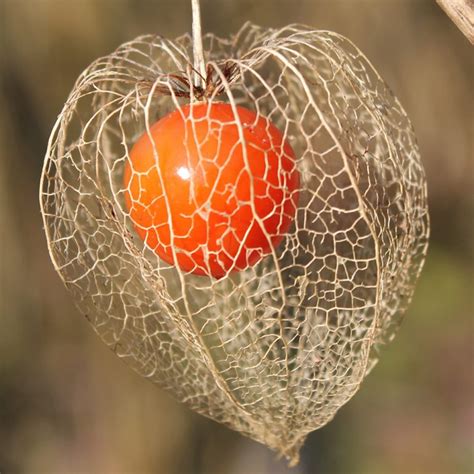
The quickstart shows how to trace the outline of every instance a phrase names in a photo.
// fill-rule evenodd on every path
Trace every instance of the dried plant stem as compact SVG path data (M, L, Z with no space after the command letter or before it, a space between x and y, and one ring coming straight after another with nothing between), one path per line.
M193 48L193 59L195 72L194 79L195 86L205 86L205 63L203 49L201 24L200 7L199 0L191 0L192 6L192 26Z
M455 24L458 28L470 42L472 44L474 44L474 5L472 0L435 0Z

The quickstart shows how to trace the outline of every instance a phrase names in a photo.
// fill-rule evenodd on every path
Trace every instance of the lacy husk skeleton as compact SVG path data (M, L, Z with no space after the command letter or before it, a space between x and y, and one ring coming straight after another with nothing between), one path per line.
M192 65L192 39L188 34L172 41L158 36L143 36L123 45L110 55L97 60L79 77L55 125L48 148L41 185L41 204L52 262L82 310L103 340L134 369L170 392L189 407L269 446L296 463L299 449L308 433L326 424L352 396L378 357L378 346L392 338L409 301L427 249L428 221L425 179L413 130L403 108L362 53L350 41L335 33L291 25L278 31L247 24L235 35L225 40L208 34L203 39L206 68L198 72ZM295 151L301 178L297 216L280 246L253 267L217 279L189 274L160 260L135 233L124 202L123 169L134 141L159 118L189 101L221 101L244 106L271 120L283 133Z

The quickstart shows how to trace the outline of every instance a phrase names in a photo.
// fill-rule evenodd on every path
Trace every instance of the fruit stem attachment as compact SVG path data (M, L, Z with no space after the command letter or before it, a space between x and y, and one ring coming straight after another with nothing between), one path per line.
M205 87L205 81L206 69L203 50L200 8L199 0L191 0L192 8L192 31L193 49L194 83L196 87Z

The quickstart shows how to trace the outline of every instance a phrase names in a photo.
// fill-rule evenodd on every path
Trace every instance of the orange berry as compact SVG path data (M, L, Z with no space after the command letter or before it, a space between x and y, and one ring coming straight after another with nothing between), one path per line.
M202 102L184 106L170 113L152 125L149 135L146 131L134 145L125 166L124 180L126 205L137 233L160 258L171 264L177 265L186 272L219 278L233 271L243 270L255 264L281 242L295 217L298 197L299 177L293 150L280 131L268 120L243 107L236 107L236 116L230 104Z

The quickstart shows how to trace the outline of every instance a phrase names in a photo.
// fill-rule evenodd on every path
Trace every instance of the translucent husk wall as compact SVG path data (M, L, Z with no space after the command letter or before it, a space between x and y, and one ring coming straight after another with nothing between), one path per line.
M330 421L338 409L352 397L378 356L378 346L392 338L410 299L427 249L428 222L425 178L411 124L403 108L362 53L351 42L337 34L293 25L276 31L247 24L233 37L222 39L209 34L203 38L208 89L196 86L190 35L171 41L158 36L144 36L119 47L115 52L94 62L77 80L51 135L44 167L40 196L49 248L54 265L83 312L107 345L138 372L167 390L192 409L265 444L295 462L306 435ZM255 266L219 279L189 274L160 260L136 234L124 201L123 171L133 144L160 117L192 100L222 101L244 106L274 122L294 149L301 178L296 220L280 245Z

